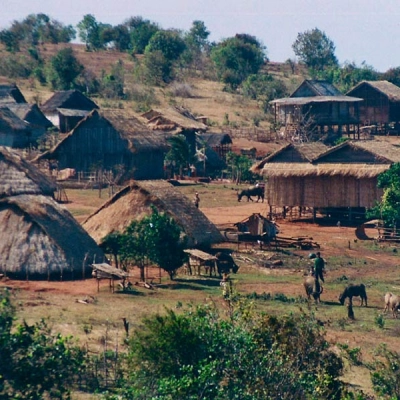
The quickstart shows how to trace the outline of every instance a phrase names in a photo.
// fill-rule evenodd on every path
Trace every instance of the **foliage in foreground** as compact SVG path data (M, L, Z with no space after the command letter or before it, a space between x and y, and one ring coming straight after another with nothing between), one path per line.
M305 314L280 317L256 314L249 303L239 302L229 309L229 317L223 317L214 305L190 307L180 315L169 309L165 315L154 315L145 319L142 326L132 336L129 349L129 376L114 398L113 394L107 398L134 399L291 399L321 398L338 399L342 397L342 385L339 379L342 369L342 360L331 351L322 331L316 322L314 316Z
M0 295L0 399L31 399L56 398L60 399L69 397L69 390L81 368L85 356L78 347L72 345L70 338L63 337L59 334L54 334L44 321L31 325L24 323L18 325L14 324L15 310L11 303L8 293L3 291Z

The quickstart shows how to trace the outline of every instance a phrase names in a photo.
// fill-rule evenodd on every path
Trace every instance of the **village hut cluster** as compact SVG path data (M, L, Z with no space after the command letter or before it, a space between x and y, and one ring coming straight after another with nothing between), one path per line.
M225 239L218 230L192 202L178 192L166 179L176 177L177 171L172 163L165 159L171 145L169 139L175 135L182 135L188 144L192 157L197 159L196 165L189 165L184 174L193 178L223 170L227 154L232 150L232 137L226 133L210 133L206 117L196 117L186 109L177 106L161 111L154 109L140 115L128 110L102 110L90 99L77 90L57 92L41 106L28 104L16 85L0 85L0 135L2 179L0 186L2 229L0 264L1 272L10 276L76 278L86 277L91 264L101 265L106 259L98 246L108 233L122 230L133 220L149 213L152 205L172 216L182 228L191 248L202 251ZM326 81L305 80L288 98L272 100L275 119L282 127L279 133L282 145L278 150L263 158L255 160L255 151L251 152L254 163L251 171L265 178L265 201L270 211L264 216L256 214L239 223L238 228L246 227L246 234L259 237L275 237L269 231L274 228L272 221L280 212L284 217L295 209L298 214L311 213L314 219L318 213L333 215L339 210L341 217L352 219L379 200L383 192L377 186L378 175L400 160L399 148L384 141L373 140L372 133L395 133L400 123L400 88L386 81L361 83L344 95ZM81 176L94 167L114 173L125 186L85 221L82 228L67 211L54 201L54 193L58 190L53 177L61 179L61 170L68 171L67 176ZM47 144L32 160L41 170L26 161L21 150L38 146L39 142ZM335 146L333 141L342 137L352 139Z

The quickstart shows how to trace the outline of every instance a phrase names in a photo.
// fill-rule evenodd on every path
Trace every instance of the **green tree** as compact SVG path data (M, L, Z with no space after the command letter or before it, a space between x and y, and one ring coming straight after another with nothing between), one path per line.
M84 42L88 51L97 51L104 48L104 42L101 37L102 25L101 23L97 22L96 18L91 14L86 14L81 21L77 24L79 38Z
M252 166L252 162L247 156L243 155L239 155L233 152L229 152L226 158L226 162L231 175L231 179L238 184L242 181L254 181L257 176L250 171L250 167Z
M165 157L166 161L170 162L173 166L179 170L179 175L183 175L183 169L189 166L191 162L191 154L189 145L184 135L175 135L167 139L171 147Z
M125 72L124 65L122 60L118 60L116 64L112 66L110 74L103 73L101 84L101 93L103 97L110 98L124 98L124 90Z
M148 45L151 38L154 34L160 30L160 27L155 23L148 20L144 19L140 16L129 18L124 24L128 29L130 36L131 46L133 54L143 54L147 45Z
M242 84L242 92L244 96L254 100L257 100L265 113L269 110L269 102L275 99L284 97L289 93L285 85L281 80L273 78L273 76L266 74L259 73L259 74L250 75Z
M203 55L205 51L209 48L209 43L208 38L210 34L203 21L196 20L192 22L192 26L189 31L185 34L184 39L186 47L185 51L182 55L183 63L187 65L194 65L195 69L199 69L201 67Z
M120 254L122 245L122 234L119 232L112 232L104 237L102 241L100 246L106 254L111 254L113 255L116 268L119 268L119 262L118 258Z
M145 53L149 53L158 51L162 53L166 60L171 61L171 62L177 60L185 49L185 43L178 33L173 30L159 30L153 35L149 41L148 45L146 46Z
M16 34L9 30L3 30L1 31L0 32L0 43L2 43L5 47L7 52L16 52L20 50L18 38Z
M35 325L28 325L25 321L21 324L14 324L15 310L11 303L7 292L1 291L0 297L0 399L22 399L39 400L45 398L69 398L69 391L72 386L77 375L84 367L85 356L80 349L71 343L71 339L53 333L43 320Z
M47 67L47 80L50 84L53 89L60 90L67 90L73 87L78 76L83 72L84 68L82 64L78 61L73 52L72 48L68 47L57 52L56 55L51 58Z
M292 46L295 54L307 67L313 70L318 71L322 70L330 66L338 66L338 61L335 54L335 46L333 41L322 31L315 27L314 29L298 34L296 39Z
M378 176L378 187L383 189L384 192L381 200L375 207L368 211L368 216L373 217L382 218L386 226L391 227L396 227L400 222L400 163L395 163L386 171Z
M260 69L264 64L267 59L266 54L266 48L253 36L245 34L237 34L235 37L229 38L216 45L211 51L211 58L216 68L218 77L226 86L230 90L236 89L250 74L257 74Z
M384 73L382 74L381 79L386 80L398 86L400 86L400 67L394 67L396 68L391 68Z

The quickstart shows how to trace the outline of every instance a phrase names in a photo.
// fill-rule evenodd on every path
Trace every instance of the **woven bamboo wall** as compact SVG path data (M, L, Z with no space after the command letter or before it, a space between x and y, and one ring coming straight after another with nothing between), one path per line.
M382 190L376 187L377 183L376 178L368 179L357 179L353 177L347 177L337 176L331 177L324 176L320 177L309 177L301 178L297 177L289 178L269 178L265 188L265 197L268 204L272 206L296 206L319 207L365 207L369 208L374 206L376 200L380 200L382 194Z

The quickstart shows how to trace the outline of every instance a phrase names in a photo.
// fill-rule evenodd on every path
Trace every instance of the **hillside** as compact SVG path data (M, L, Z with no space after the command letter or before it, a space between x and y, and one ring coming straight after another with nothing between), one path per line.
M269 129L267 117L259 108L257 102L245 98L239 94L234 94L223 91L223 84L215 81L192 77L185 77L163 88L144 86L134 74L136 62L128 53L122 53L114 50L95 52L87 52L84 45L76 44L47 44L39 47L41 56L47 61L59 50L68 46L72 47L77 58L88 73L93 74L99 79L103 73L108 73L119 59L123 62L125 73L125 93L139 92L148 93L154 90L153 108L162 109L172 104L176 104L187 108L195 115L207 117L214 130L226 128L226 118L229 118L229 127L238 128L253 128L257 124L260 128ZM35 79L19 79L15 80L0 76L0 83L7 83L16 82L21 89L28 102L35 102L40 104L46 101L52 94L49 87L40 85ZM298 67L293 73L287 64L269 62L264 69L271 75L282 80L290 92L303 80L306 72ZM128 113L132 113L135 108L135 102L131 100L123 100L113 101L100 98L93 98L102 107L111 107L124 108ZM177 85L185 85L186 96L184 97L178 95ZM0 52L0 57L9 57L9 54L3 48Z

